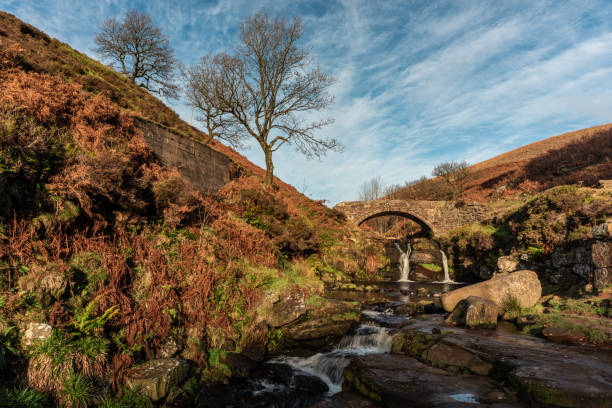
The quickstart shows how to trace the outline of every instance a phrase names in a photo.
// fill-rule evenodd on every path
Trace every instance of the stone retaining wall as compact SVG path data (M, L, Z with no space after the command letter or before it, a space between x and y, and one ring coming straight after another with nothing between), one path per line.
M145 140L155 154L165 165L177 167L183 177L190 182L198 189L203 192L213 192L218 190L230 181L230 175L232 164L231 160L223 154L207 146L181 135L174 133L168 129L140 117L134 117L134 123L136 127L143 131Z

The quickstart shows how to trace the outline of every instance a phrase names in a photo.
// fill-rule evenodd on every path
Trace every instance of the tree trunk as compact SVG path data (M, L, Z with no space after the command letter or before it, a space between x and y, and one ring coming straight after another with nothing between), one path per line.
M265 158L266 166L266 173L264 181L264 185L272 185L273 183L273 174L274 166L272 160L272 150L268 148L269 149L264 149Z

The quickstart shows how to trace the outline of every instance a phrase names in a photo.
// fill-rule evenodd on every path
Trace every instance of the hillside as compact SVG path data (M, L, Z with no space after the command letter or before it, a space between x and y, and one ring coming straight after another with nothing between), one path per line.
M77 392L83 392L95 405L126 406L121 398L140 398L122 389L137 365L165 354L168 346L189 365L193 385L214 383L228 378L234 370L227 355L240 354L254 362L279 353L299 336L301 347L317 347L335 341L356 322L355 303L321 300L324 282L376 276L385 258L336 212L298 193L294 188L277 179L273 187L263 188L262 170L231 149L215 141L214 147L234 160L243 170L217 194L203 195L186 182L176 169L163 167L145 143L142 132L134 125L133 116L141 115L195 140L202 136L156 98L108 68L8 14L0 12L0 406L13 405L23 395L49 402L41 405L85 406ZM276 309L301 298L303 318L298 321L274 314ZM314 329L304 334L294 325L312 320L327 330L324 338Z
M582 184L586 186L596 186L600 180L612 179L612 123L553 136L521 147L468 167L470 176L461 199L472 201L486 201L492 199L513 197L521 193L533 193L564 184ZM441 180L433 178L398 190L393 193L394 198L431 200L450 199L449 191Z
M0 40L4 45L17 44L20 50L16 65L25 72L45 73L60 76L72 83L80 85L84 91L97 94L102 93L109 97L112 102L122 110L129 110L185 136L200 141L206 137L201 131L182 120L179 115L150 93L115 71L64 43L47 35L36 28L0 10ZM263 175L265 171L251 162L238 152L214 139L209 146L225 154L249 174ZM277 178L275 183L284 188L294 189Z

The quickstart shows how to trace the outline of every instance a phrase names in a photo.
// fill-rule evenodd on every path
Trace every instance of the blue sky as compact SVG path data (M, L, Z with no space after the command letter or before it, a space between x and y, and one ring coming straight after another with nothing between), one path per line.
M0 0L0 7L81 51L93 56L93 39L99 23L109 17L121 17L129 8L147 12L169 37L179 59L188 64L197 61L202 55L224 51L236 38L236 31L241 19L261 9L290 16L301 15L306 28L304 43L311 49L317 63L339 80L332 90L337 102L329 113L336 122L319 132L339 139L345 146L344 153L331 153L321 161L308 161L287 145L275 154L275 174L316 199L327 199L331 203L355 199L361 182L380 174L386 184L399 183L429 174L436 163L449 160L464 160L474 163L522 145L564 132L611 122L612 106L612 2L608 0L554 1L357 1L283 1L224 0L212 1L178 0L173 1L85 0ZM257 164L263 165L263 155L254 144L245 154ZM173 106L185 120L190 121L190 109L177 101Z

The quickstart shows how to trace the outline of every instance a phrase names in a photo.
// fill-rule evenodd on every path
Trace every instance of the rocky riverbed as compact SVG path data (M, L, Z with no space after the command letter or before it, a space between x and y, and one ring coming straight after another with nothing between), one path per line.
M197 399L200 407L244 406L249 407L451 407L476 406L499 407L554 406L565 407L609 407L612 400L612 352L608 349L586 346L559 344L520 333L511 323L502 322L497 329L469 329L449 326L444 322L445 314L439 300L440 294L454 288L448 284L387 283L375 283L328 291L325 296L335 301L359 299L361 305L360 324L349 332L334 348L312 353L286 351L283 355L253 366L246 377L202 391Z

